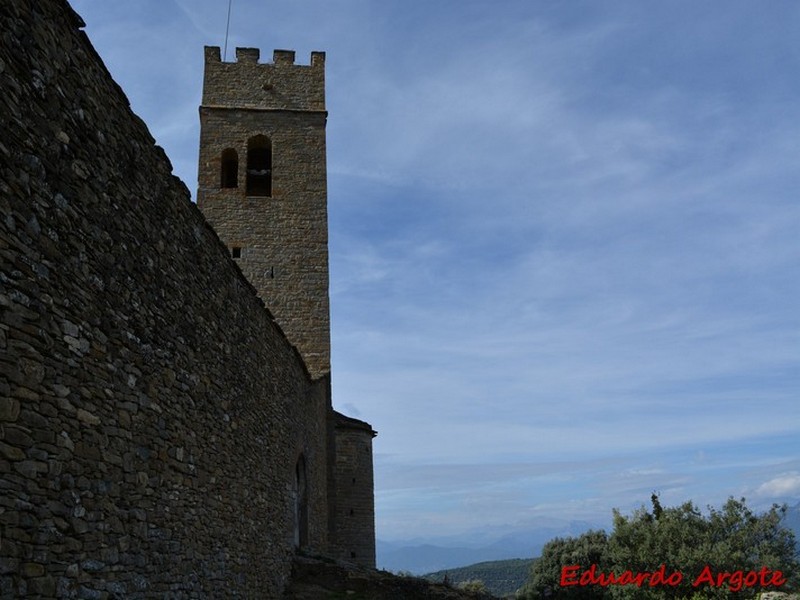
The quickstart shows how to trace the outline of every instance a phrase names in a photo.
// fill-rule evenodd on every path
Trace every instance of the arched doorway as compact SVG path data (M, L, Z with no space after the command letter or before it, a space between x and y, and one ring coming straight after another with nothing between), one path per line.
M294 501L294 546L299 549L306 547L308 543L308 497L305 458L301 455L297 462L295 470Z

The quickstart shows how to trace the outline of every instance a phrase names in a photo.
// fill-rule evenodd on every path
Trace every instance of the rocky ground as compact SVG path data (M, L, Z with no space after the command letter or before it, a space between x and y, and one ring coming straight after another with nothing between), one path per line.
M493 596L462 591L442 584L431 583L418 578L399 576L387 572L356 567L323 559L304 557L297 557L294 562L292 572L292 582L285 592L284 600L330 600L338 598L352 600L490 600Z

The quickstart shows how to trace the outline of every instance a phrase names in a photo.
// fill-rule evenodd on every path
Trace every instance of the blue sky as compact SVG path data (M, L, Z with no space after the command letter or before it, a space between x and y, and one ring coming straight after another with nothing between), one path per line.
M794 2L683 1L407 0L300 0L289 2L234 0L227 57L236 46L260 47L267 61L274 48L296 49L298 62L307 64L311 50L327 51L328 156L334 404L340 409L375 426L377 537L395 539L453 534L480 527L520 527L543 518L585 519L605 525L614 507L630 511L658 490L664 503L721 504L729 496L745 496L753 506L800 501L800 48L800 5ZM224 45L226 0L73 1L96 48L191 190L196 183L203 45Z

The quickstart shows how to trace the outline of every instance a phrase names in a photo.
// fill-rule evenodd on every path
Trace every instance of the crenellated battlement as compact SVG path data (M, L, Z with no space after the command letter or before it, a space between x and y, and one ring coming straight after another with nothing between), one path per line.
M260 57L260 49L256 48L245 48L237 47L235 51L236 60L233 63L263 64L266 65L302 66L319 68L324 67L325 59L325 52L315 51L311 52L310 65L295 65L296 52L294 50L276 49L273 52L273 59L272 63L259 63ZM205 63L213 62L222 63L220 47L216 46L205 46ZM231 61L224 61L230 65Z
M234 62L222 61L219 47L208 45L205 49L205 69L202 106L208 108L229 108L271 110L309 111L320 112L325 111L324 73L325 69L325 52L312 52L310 65L295 64L295 51L278 49L273 51L273 62L259 63L260 53L259 48L236 48Z

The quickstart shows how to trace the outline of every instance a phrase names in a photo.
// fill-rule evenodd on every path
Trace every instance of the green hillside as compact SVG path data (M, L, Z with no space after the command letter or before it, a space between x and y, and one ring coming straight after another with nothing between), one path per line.
M481 580L492 594L502 597L512 594L527 581L534 559L512 559L497 561L483 562L463 567L447 569L421 576L431 582L442 582L446 575L449 582L454 586L468 581Z

